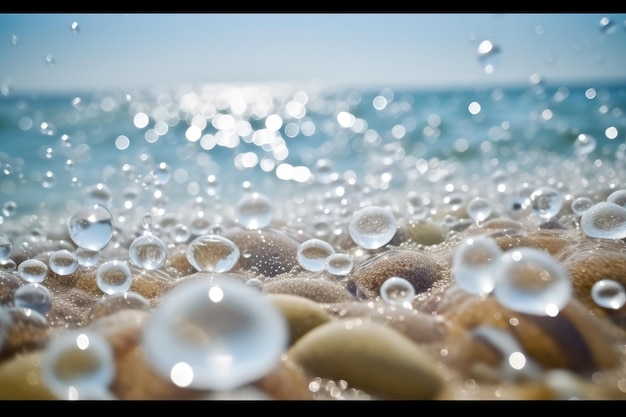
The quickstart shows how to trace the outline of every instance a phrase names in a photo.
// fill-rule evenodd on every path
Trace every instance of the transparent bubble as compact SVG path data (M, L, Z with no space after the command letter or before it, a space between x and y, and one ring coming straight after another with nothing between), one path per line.
M349 224L349 232L352 239L359 246L366 249L377 249L389 243L394 236L397 230L397 221L393 214L385 208L376 206L368 206L357 211L353 216Z
M603 279L595 282L591 289L591 296L595 303L601 307L616 310L622 308L626 303L626 292L623 286L617 281L610 279Z
M270 200L266 195L255 192L247 195L238 202L235 208L235 215L237 222L247 229L259 229L269 225L273 217L274 209Z
M126 291L124 292L118 292L106 295L92 305L89 315L91 321L111 314L118 311L128 309L133 309L145 311L151 311L151 305L149 301L142 296L142 295L132 291Z
M541 316L556 316L563 307L570 301L572 293L572 286L570 278L567 272L560 263L547 253L541 250L527 247L522 247L505 251L502 258L502 265L500 277L496 282L493 292L494 296L500 304L514 311Z
M329 273L338 276L345 276L349 274L352 270L353 266L353 261L351 256L347 254L343 253L333 253L327 257L325 262L324 269Z
M75 255L71 252L65 249L61 249L56 251L52 253L49 259L49 268L55 273L63 276L72 274L77 269L78 265L78 261Z
M0 262L8 260L10 256L12 248L12 244L8 237L4 235L0 234Z
M500 247L492 238L478 236L467 239L459 244L456 248L453 256L452 267L452 272L458 286L465 291L472 294L488 294L492 292L499 274L499 268L503 252Z
M99 183L91 187L85 188L84 195L87 202L92 203L99 204L103 206L108 207L111 203L113 199L113 195L112 191L109 186L103 183Z
M110 260L99 265L96 274L96 281L99 289L107 294L122 293L126 291L131 287L132 281L132 274L128 265L125 261L117 260Z
M483 221L491 215L492 211L492 206L490 202L486 199L478 196L473 198L468 202L467 207L467 213L473 220L478 221Z
M612 193L607 196L606 201L612 203L619 205L625 208L626 208L626 191L625 189L621 189L619 190L613 191Z
M415 295L415 289L411 283L406 279L401 277L393 276L384 281L380 288L380 295L382 300L388 303L400 305L407 308L411 308L411 303Z
M532 192L530 196L531 207L533 212L545 220L549 220L555 217L561 209L564 201L563 196L556 190L548 186L543 186Z
M87 267L96 265L101 258L101 252L97 250L92 250L78 247L73 254L76 256L79 265Z
M160 375L178 386L196 389L229 390L257 380L275 369L288 344L288 330L283 314L257 290L227 275L185 281L173 288L149 317L144 328L142 343L149 365Z
M574 151L576 155L580 158L586 157L586 156L594 151L596 147L597 141L593 136L586 134L581 133L577 137L574 143Z
M43 281L46 277L48 273L48 267L43 261L36 259L32 258L26 260L19 264L17 270L21 278L28 282L33 283L39 283Z
M0 271L4 271L8 272L15 271L17 267L17 265L15 261L11 259L7 259L0 262Z
M112 238L114 231L113 217L109 210L103 205L96 203L91 203L81 207L74 213L69 222L69 233L71 238L76 245L82 248L98 251L104 248Z
M260 291L261 290L263 285L262 281L258 278L251 278L246 281L246 283L247 285L255 289Z
M129 248L129 256L132 264L140 268L147 270L153 270L160 269L165 263L167 259L167 248L163 241L159 238L150 234L137 237L132 242Z
M165 162L161 162L156 169L152 170L151 173L155 184L160 185L167 184L171 178L172 174L170 167Z
M571 204L571 208L573 212L576 216L581 217L590 207L594 205L594 202L588 197L583 196L579 196L573 200Z
M588 236L592 238L607 239L621 239L626 238L626 208L614 203L604 201L596 204L589 208L582 216L580 220L580 226L582 231Z
M52 305L52 295L50 291L46 286L36 283L30 283L21 286L15 290L13 298L14 305L19 308L31 309L36 311L43 315L45 315L50 309Z
M240 251L235 243L221 235L213 234L208 234L196 238L189 244L186 250L186 257L188 261L197 271L218 272L226 272L233 268L238 261L240 256Z
M300 266L308 271L320 271L324 270L326 259L335 252L334 248L327 242L319 239L310 239L300 244L297 250L297 259Z
M10 217L14 216L17 211L17 203L14 201L9 201L5 202L2 208L2 214L6 217Z
M40 367L42 381L45 385L58 399L65 400L83 398L83 393L89 397L95 392L106 390L113 380L115 373L115 363L112 349L106 338L98 333L80 330L68 330L60 333L50 341L42 353Z
M170 234L171 238L177 243L183 243L188 241L191 236L191 232L186 225L181 223L178 223L171 229Z

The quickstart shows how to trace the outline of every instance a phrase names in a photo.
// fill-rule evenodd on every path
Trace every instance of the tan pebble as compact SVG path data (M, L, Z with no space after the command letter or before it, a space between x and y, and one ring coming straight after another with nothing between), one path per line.
M16 272L0 271L0 305L8 305L12 303L14 295L14 291L22 285L22 280Z
M289 294L269 294L265 297L278 308L286 319L288 324L290 337L289 346L290 346L303 335L319 325L330 321L332 317L317 303L307 298Z
M499 235L493 238L499 245L504 252L513 248L526 247L542 250L553 256L557 256L565 248L572 243L572 236L569 230L564 231L558 230L544 230L526 234Z
M381 399L433 399L443 387L444 380L432 359L420 346L399 332L382 324L355 319L342 319L318 326L299 339L287 352L289 358L302 366L310 375L346 381L350 387L361 389Z
M296 240L280 230L269 228L253 230L238 228L231 228L222 234L236 244L240 251L240 258L236 265L232 268L232 272L245 272L256 271L257 273L267 277L271 277L290 272L294 267L298 266L297 257L297 252L300 242Z
M430 220L410 220L404 225L405 235L405 240L417 244L429 246L430 245L435 245L444 242L446 238L445 232L441 225Z
M379 297L381 285L389 278L394 276L401 277L409 281L415 289L416 293L421 293L427 291L440 279L445 277L446 269L427 254L417 251L401 249L391 249L383 253L378 254L358 263L351 273L351 277L363 295L369 298Z
M56 398L47 388L40 379L40 367L41 351L35 351L22 354L18 354L0 363L0 400L55 400Z
M306 298L319 303L331 303L349 301L355 300L352 294L341 284L318 278L284 278L271 281L268 281L263 284L263 292L267 294L290 294Z
M277 400L310 400L314 397L308 387L310 378L304 373L300 367L293 363L287 358L283 358L272 372L253 384L261 389L271 398Z

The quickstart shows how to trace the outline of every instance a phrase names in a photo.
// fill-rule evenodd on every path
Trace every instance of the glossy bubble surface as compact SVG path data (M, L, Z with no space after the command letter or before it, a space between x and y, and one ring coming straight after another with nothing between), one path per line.
M44 315L49 311L52 305L52 295L50 291L46 286L36 283L30 283L21 286L15 290L13 300L14 298L14 305L19 308L29 309L34 310Z
M376 206L368 206L357 211L353 216L349 224L349 232L352 239L359 246L366 249L378 249L390 242L397 230L397 221L394 215L387 208Z
M499 269L503 252L500 247L493 239L486 237L479 236L466 239L457 246L453 255L452 272L458 286L468 293L477 294L488 294L493 290L496 280L500 274Z
M129 257L132 264L140 268L147 270L153 270L160 269L165 263L167 259L167 248L163 241L150 233L149 234L140 236L133 240L129 248Z
M393 304L402 305L400 306L411 308L411 303L415 295L415 289L411 283L405 278L395 276L389 278L384 281L380 288L380 296L382 300L388 303Z
M187 246L186 253L186 257L189 263L198 271L215 272L226 272L233 268L238 261L240 256L240 251L236 244L229 239L223 236L215 234L208 234L196 238Z
M25 260L19 264L17 269L19 274L22 279L28 282L35 283L39 283L43 281L46 277L48 273L48 266L42 261L38 259L33 258Z
M312 271L321 271L324 269L326 260L329 256L335 253L334 249L328 242L318 239L309 239L299 245L297 252L297 258L298 262L305 270Z
M580 226L582 231L589 237L603 239L621 239L626 238L626 208L614 203L604 201L596 204L585 211L580 220Z
M169 292L167 296L151 315L144 329L142 343L150 366L163 377L179 386L200 389L226 390L240 386L256 380L270 372L277 364L287 344L288 332L285 321L281 313L255 289L223 273L219 278L210 276L183 282Z
M592 298L597 305L604 308L618 310L626 304L626 292L621 283L611 279L604 279L596 282L591 289L591 294Z
M96 272L96 280L98 288L105 293L108 294L122 293L126 291L131 287L132 281L132 273L128 265L125 261L115 260L110 260L99 265Z
M235 216L238 223L243 227L249 229L259 229L269 225L273 217L274 209L272 204L269 198L263 194L255 192L245 196L239 201L235 207Z
M96 203L91 203L83 206L76 210L69 221L68 229L71 238L77 246L87 249L98 251L106 247L113 235L114 231L113 217L110 211L103 205Z

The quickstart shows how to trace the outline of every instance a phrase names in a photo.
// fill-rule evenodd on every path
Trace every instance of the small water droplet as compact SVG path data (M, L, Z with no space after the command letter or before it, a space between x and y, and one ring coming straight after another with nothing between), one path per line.
M591 296L595 303L604 308L617 310L623 307L626 303L626 292L623 286L617 281L610 279L603 279L595 282L591 289Z
M389 243L394 236L397 230L397 223L396 219L392 213L384 207L372 206L368 206L356 212L349 224L349 232L352 239L356 244L366 249L377 249Z
M235 243L221 235L213 234L196 237L188 246L186 252L186 257L189 263L198 271L219 272L226 272L233 268L238 261L240 256L240 251Z
M126 291L131 287L132 281L132 273L127 263L119 260L110 260L99 265L96 274L96 279L98 287L100 290L107 294L122 293Z
M582 231L589 237L603 239L621 239L626 238L626 208L614 203L604 201L594 205L584 212L580 220L580 226Z
M270 224L274 213L273 206L269 198L261 193L253 192L242 198L237 204L235 208L235 215L237 222L247 229L260 229Z
M327 242L319 239L310 239L300 244L297 250L297 260L301 267L309 271L320 271L324 270L326 259L335 252L334 248Z
M406 308L412 308L411 304L415 295L415 289L411 283L406 279L401 277L393 276L384 281L380 288L381 299L387 303L401 305Z
M43 315L45 315L50 309L52 305L52 295L50 291L46 286L36 283L28 283L17 288L14 293L14 305L19 308L31 309L36 311Z
M72 274L76 270L78 266L78 261L75 255L71 252L65 249L55 251L50 257L49 260L49 268L55 273L63 276Z
M18 272L21 278L28 282L33 283L39 283L43 281L46 277L48 272L48 266L42 261L38 259L33 258L22 261L18 267Z
M503 252L498 244L493 239L486 237L478 236L467 239L457 246L453 255L452 272L458 286L468 293L475 294L490 294L495 286L495 282L499 274L498 270Z
M140 268L147 270L154 270L159 269L165 264L167 257L167 248L163 241L159 238L150 234L139 236L133 240L129 248L129 256L132 264Z

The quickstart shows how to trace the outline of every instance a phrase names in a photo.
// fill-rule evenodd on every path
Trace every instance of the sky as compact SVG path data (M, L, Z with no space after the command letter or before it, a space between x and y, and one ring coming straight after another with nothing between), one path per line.
M230 14L208 13L105 13L0 14L0 84L2 92L55 91L75 91L214 83L312 82L331 85L383 87L432 87L478 85L527 84L538 77L548 83L626 80L626 14L578 13L537 14L477 13L442 14L426 13L388 13L272 13Z

